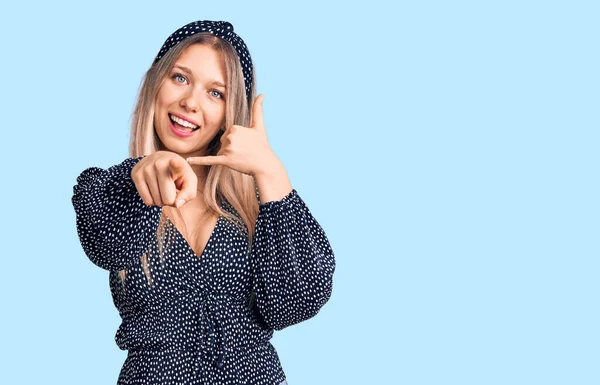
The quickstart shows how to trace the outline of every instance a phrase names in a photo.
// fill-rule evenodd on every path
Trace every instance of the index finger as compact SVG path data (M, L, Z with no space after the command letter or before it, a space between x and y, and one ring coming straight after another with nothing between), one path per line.
M179 208L188 201L193 199L196 197L197 189L197 178L193 172L187 177L182 179L179 189L176 195L175 202L176 207Z

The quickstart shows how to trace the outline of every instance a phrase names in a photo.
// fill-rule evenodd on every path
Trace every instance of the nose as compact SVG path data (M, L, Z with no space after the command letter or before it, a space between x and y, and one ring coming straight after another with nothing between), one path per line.
M180 106L190 112L198 112L200 106L199 102L199 98L195 93L193 89L191 89L185 94L184 94L180 101Z

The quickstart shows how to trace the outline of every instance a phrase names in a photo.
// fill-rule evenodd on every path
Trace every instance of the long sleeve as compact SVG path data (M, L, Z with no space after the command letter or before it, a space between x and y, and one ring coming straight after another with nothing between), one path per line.
M84 251L90 260L96 265L106 270L116 271L132 266L143 255L157 229L162 207L158 206L147 206L141 198L131 178L131 172L133 168L144 156L136 158L128 158L119 164L105 169L94 167L86 168L77 178L77 183L73 188L72 203L76 213L77 233Z
M314 317L332 295L332 281L335 268L334 255L325 233L294 188L283 200L267 202L259 205L259 212L251 251L253 275L253 288L258 309L267 325L273 329L278 330Z

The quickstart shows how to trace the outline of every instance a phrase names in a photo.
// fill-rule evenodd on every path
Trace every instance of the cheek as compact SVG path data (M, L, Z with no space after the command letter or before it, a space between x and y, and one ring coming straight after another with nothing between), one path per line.
M168 95L162 94L157 97L157 101L156 103L159 108L164 108L170 104L170 97L169 99Z
M173 103L177 98L177 93L175 89L172 89L169 84L165 84L160 88L156 98L156 104L161 107L167 106Z
M211 112L211 121L213 124L222 125L225 123L225 109L224 105L220 106L216 106Z

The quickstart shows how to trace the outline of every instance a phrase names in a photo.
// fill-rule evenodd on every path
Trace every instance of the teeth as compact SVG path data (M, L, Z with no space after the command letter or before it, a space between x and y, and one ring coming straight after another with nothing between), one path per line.
M170 115L171 120L172 120L182 126L187 127L193 129L195 129L197 126L184 120L177 117L173 115Z

